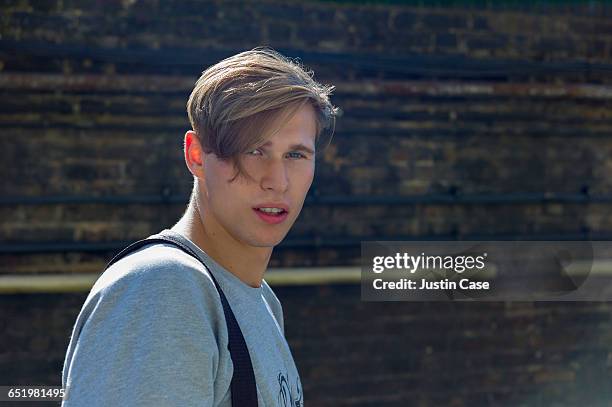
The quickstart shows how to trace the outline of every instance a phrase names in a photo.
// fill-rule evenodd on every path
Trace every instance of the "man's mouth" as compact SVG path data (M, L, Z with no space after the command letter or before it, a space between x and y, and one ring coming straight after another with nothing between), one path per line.
M272 206L264 206L260 207L254 207L253 209L260 219L269 224L277 224L282 222L286 219L288 214L288 210L284 207Z
M267 215L274 216L279 216L283 214L286 214L287 212L285 209L281 208L267 208L264 207L260 208L254 208L254 209Z

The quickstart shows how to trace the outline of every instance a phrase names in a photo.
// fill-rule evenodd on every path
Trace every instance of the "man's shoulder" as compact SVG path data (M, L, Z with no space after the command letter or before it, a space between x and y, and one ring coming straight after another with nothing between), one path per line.
M145 284L149 287L154 285L183 284L187 285L196 282L200 285L215 289L209 273L199 260L173 245L165 243L151 243L121 258L102 273L92 288L92 294L113 287L125 285Z

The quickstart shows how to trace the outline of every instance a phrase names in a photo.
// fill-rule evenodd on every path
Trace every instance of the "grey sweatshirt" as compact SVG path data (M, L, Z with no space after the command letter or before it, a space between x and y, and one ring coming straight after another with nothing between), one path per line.
M67 390L67 399L61 404L65 407L80 406L231 406L231 382L233 366L227 346L228 334L220 297L208 272L197 260L169 243L146 246L116 262L101 275L92 288L75 323L62 371L62 384ZM243 333L251 358L256 380L259 406L303 407L302 386L290 349L284 336L283 313L280 302L265 280L258 289L250 286L222 267L191 241L176 232L167 229L159 233L173 236L191 247L211 270L225 294Z

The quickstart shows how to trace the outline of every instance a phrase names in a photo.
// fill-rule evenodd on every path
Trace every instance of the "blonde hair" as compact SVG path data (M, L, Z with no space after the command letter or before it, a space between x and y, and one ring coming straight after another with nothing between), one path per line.
M336 86L323 86L313 79L313 72L304 68L299 62L291 60L269 47L261 46L232 56L221 61L205 70L197 81L187 103L187 111L191 125L205 151L214 153L219 159L232 161L236 170L236 174L231 181L241 174L248 176L241 163L241 155L252 150L265 141L270 129L277 129L280 124L306 103L310 103L314 109L316 118L316 128L315 149L318 154L321 144L325 148L331 141L335 128L335 120L339 110L331 104L329 97Z

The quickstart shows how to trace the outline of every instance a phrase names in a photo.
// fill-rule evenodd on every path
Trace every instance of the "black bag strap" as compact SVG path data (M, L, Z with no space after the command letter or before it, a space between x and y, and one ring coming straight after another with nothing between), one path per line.
M233 375L231 382L231 389L232 405L239 407L258 407L258 402L255 378L251 360L246 344L245 340L234 314L223 292L213 274L206 265L191 248L182 242L170 236L163 236L155 238L149 238L137 241L124 248L121 252L114 256L104 269L105 270L120 259L132 252L146 245L160 243L168 243L177 247L201 262L208 271L220 296L223 308L227 326L229 339L228 347L234 368Z

